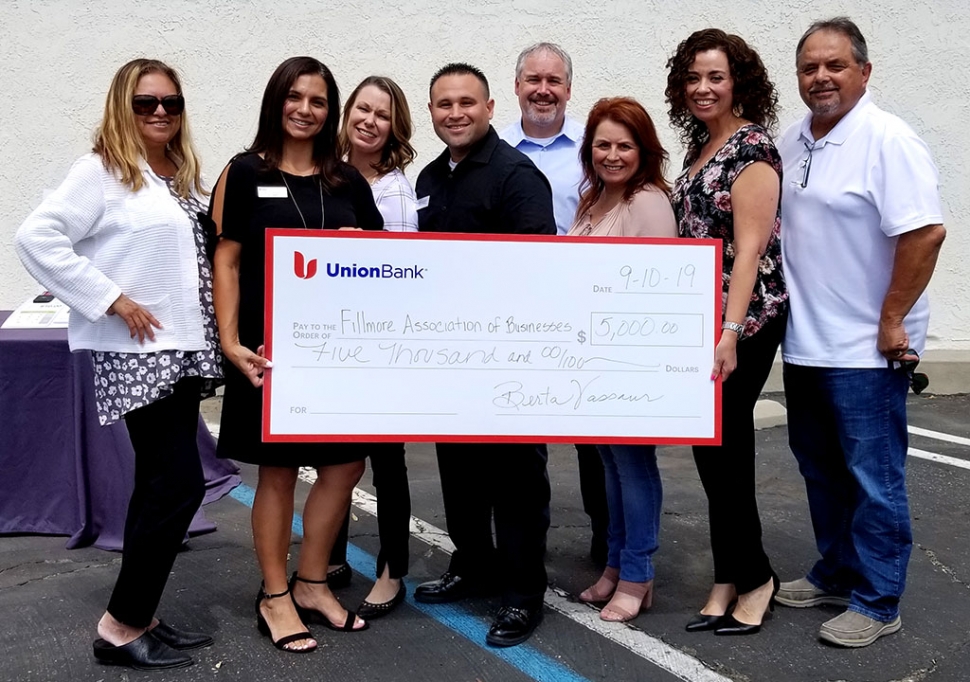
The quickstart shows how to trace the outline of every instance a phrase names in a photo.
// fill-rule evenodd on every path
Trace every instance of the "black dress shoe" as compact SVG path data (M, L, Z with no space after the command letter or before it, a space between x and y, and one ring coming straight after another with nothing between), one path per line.
M714 630L720 627L727 614L717 615L707 615L699 613L690 619L685 628L687 632L694 632Z
M193 663L192 658L173 649L146 632L138 638L122 646L115 646L100 638L94 641L93 652L96 659L103 664L124 666L139 670L151 670L176 668L188 666Z
M414 597L416 601L424 603L449 603L470 597L482 595L484 591L481 584L446 571L440 579L421 584L415 590Z
M358 615L365 620L370 621L387 615L405 600L406 592L406 587L402 580L398 591L392 599L386 602L380 603L372 603L366 600L362 602L357 611Z
M177 629L169 625L163 621L159 620L158 625L150 630L153 637L172 648L178 650L189 650L207 647L213 644L213 638L207 634L183 631Z
M520 644L527 640L542 620L543 613L541 605L533 609L510 607L502 607L487 634L486 639L487 644L496 647L508 647Z

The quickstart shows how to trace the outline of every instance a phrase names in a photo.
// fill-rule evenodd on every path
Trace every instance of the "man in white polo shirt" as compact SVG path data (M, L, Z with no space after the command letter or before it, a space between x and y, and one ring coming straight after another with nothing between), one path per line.
M566 108L571 96L572 64L570 56L558 45L541 41L524 49L518 56L515 71L515 92L520 103L521 117L500 132L500 138L528 156L549 181L552 188L557 234L564 236L574 222L579 198L579 186L583 176L579 153L585 126L566 116ZM601 459L594 445L577 445L581 492L584 510L589 517L592 533L590 556L598 564L605 565L607 552L608 509L606 500L604 471Z
M787 606L845 605L848 610L821 625L819 637L835 645L862 647L901 628L899 609L912 543L905 479L907 446L906 399L914 363L924 348L929 310L925 292L945 236L936 168L925 144L902 120L877 108L866 89L871 70L865 39L855 24L843 16L811 25L795 49L799 91L811 113L785 132L778 147L784 162L782 209L783 259L790 295L790 314L783 352L790 446L804 477L820 558L803 579L782 583L775 600Z

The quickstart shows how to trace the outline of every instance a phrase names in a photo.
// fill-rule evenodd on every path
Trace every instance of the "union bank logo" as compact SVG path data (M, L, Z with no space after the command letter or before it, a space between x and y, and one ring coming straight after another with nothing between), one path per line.
M403 267L388 263L383 263L379 265L360 265L353 263L348 265L337 262L327 262L326 267L326 273L328 277L335 278L408 279L423 279L428 268L415 264L411 266Z
M317 259L312 259L307 262L304 255L298 251L294 251L294 272L297 277L301 279L311 279L317 274Z

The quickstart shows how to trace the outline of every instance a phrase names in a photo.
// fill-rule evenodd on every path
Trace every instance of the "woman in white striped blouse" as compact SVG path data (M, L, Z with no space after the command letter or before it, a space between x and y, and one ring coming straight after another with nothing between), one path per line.
M415 192L402 171L414 160L415 152L410 143L413 128L408 104L402 89L388 77L372 76L363 80L351 94L345 109L339 138L342 156L358 170L371 185L375 201L384 219L384 229L390 231L418 231Z
M388 77L372 76L363 80L351 94L344 112L339 138L340 152L370 183L376 205L383 217L385 231L416 232L418 228L415 192L402 171L414 160L415 152L410 143L413 127L407 100L401 88ZM403 443L387 443L370 459L377 496L380 548L376 569L377 581L358 610L360 617L369 620L386 615L403 601L406 592L403 579L408 569L408 547L410 536L410 499ZM346 552L349 515L331 553L327 580L332 588L347 584L352 576L346 561Z

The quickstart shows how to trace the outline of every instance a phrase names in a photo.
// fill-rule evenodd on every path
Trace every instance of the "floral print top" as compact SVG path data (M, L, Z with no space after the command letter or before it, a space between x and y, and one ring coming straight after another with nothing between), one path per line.
M781 158L767 131L757 124L746 124L734 133L723 146L692 178L688 177L690 167L697 157L690 153L685 160L683 173L676 180L671 198L681 237L696 238L717 238L722 240L722 310L726 308L728 291L735 257L731 188L738 175L749 165L756 162L767 162L778 174L780 183L782 172ZM765 252L759 262L758 272L744 324L745 329L741 339L755 334L768 320L786 311L788 295L782 270L780 235L781 218L780 199L774 223Z
M174 178L163 178L168 184L170 193L189 217L193 226L199 272L199 297L207 349L196 351L169 350L147 353L109 352L93 351L96 400L99 420L102 426L117 422L127 413L170 395L181 378L191 376L202 377L202 398L210 397L222 382L222 359L215 318L211 269L205 250L205 235L197 215L206 209L193 195L186 199L174 192Z

